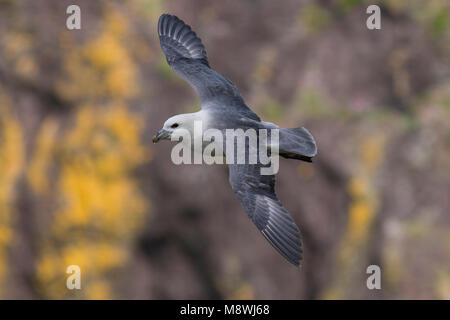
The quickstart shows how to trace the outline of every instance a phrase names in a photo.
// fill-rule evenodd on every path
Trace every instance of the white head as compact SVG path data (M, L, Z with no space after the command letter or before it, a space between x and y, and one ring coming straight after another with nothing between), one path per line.
M194 113L176 115L168 119L164 124L162 129L153 137L152 141L155 143L162 139L170 140L173 132L178 129L183 129L188 130L192 135L194 128L194 122L197 120L202 120L201 115L198 112Z

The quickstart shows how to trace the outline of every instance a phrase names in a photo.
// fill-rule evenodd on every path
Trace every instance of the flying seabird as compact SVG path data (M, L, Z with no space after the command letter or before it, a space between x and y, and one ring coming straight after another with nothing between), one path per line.
M190 27L177 17L169 14L164 14L159 18L158 31L161 47L171 68L194 88L201 101L201 110L194 113L176 115L168 119L162 128L153 139L154 144L163 138L169 140L176 129L183 128L192 133L194 121L202 121L204 130L212 128L224 131L228 129L279 129L279 154L286 158L296 159L310 162L317 152L316 144L311 134L304 127L284 129L268 122L263 122L245 103L239 92L232 82L210 67L205 48L200 39ZM275 193L275 175L262 175L260 171L262 164L229 164L229 181L234 192L242 204L247 214L264 236L277 251L291 263L298 266L302 258L302 248L300 232L292 217L282 205Z

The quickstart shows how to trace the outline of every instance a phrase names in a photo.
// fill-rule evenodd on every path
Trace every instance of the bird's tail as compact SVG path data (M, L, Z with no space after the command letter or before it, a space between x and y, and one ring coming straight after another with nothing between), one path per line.
M312 158L317 154L317 147L315 141L313 137L309 132L309 131L302 127L296 128L281 128L279 132L279 154L285 158L288 158L302 160L308 162L312 162Z

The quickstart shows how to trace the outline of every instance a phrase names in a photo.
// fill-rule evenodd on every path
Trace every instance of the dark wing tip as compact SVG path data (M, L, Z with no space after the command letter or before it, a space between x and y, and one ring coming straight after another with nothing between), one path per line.
M259 196L259 199L262 203L256 206L256 210L265 210L268 218L264 227L258 226L265 237L277 251L291 263L298 267L302 258L302 248L300 231L290 215L284 208L279 201L265 196ZM260 215L263 213L256 212L256 215Z
M302 253L303 253L301 245L300 238L298 238L298 243L296 244L289 243L291 240L286 240L286 236L284 236L280 233L273 230L265 230L261 232L268 241L287 261L294 265L298 267L302 259Z
M159 19L158 24L158 33L162 49L165 54L169 64L178 58L186 58L199 60L208 66L209 66L205 48L200 39L192 29L180 19L174 15L166 14L162 14Z

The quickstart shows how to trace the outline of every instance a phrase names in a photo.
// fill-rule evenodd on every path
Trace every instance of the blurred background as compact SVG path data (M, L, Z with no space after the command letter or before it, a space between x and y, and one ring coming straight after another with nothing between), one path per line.
M0 0L0 297L4 299L210 299L401 299L450 298L450 1L446 0L337 0L321 1L295 0L209 1L203 0L65 1ZM282 159L276 192L303 232L304 262L299 270L285 261L265 240L246 215L228 184L227 166L189 165L175 166L170 160L171 143L151 144L151 137L170 115L198 110L200 103L193 90L170 70L160 49L156 30L158 17L165 12L177 15L192 27L205 43L211 66L233 80L249 106L265 120L287 127L305 126L315 137L320 151L313 164ZM383 290L368 290L366 269L371 263L381 266ZM66 30L66 8L71 4L80 5L82 30ZM66 267L75 264L82 268L81 290L66 289ZM367 5L378 4L381 8L381 30L366 29Z

